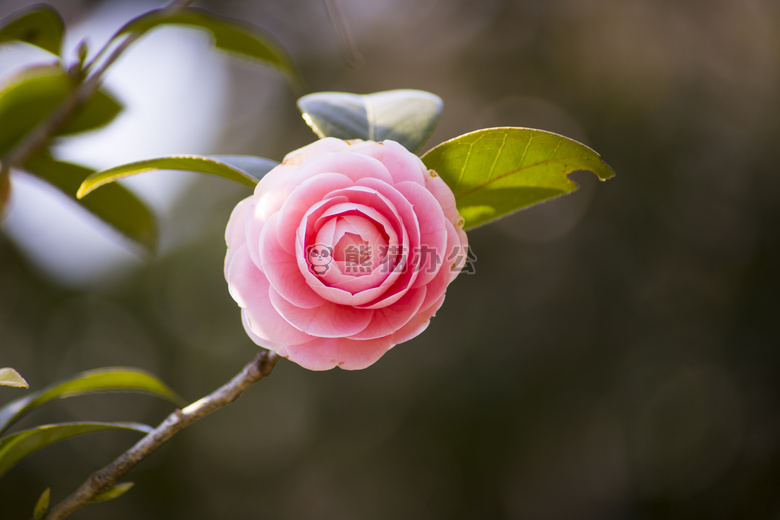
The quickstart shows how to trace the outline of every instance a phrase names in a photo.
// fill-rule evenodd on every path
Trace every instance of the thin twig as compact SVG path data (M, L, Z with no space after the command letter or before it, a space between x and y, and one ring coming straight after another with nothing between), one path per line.
M177 433L199 419L222 407L235 401L253 384L269 374L279 359L278 355L270 351L263 350L258 356L230 381L209 395L170 415L155 429L106 467L92 474L87 481L71 494L55 505L44 518L44 520L59 520L89 504L95 496L113 486L119 478Z
M0 161L0 179L9 175L11 168L21 166L32 156L41 149L45 147L54 136L100 88L103 76L107 70L122 54L125 50L142 36L145 32L135 32L129 34L114 50L108 58L92 73L86 78L80 78L78 87L71 90L61 105L42 123L32 132L27 135L9 154ZM174 0L164 9L169 12L174 12L186 8L194 0ZM113 42L113 37L97 55L101 56Z
M327 13L336 31L339 41L339 46L342 56L349 67L358 67L363 61L363 57L358 50L353 39L347 23L336 0L324 0Z

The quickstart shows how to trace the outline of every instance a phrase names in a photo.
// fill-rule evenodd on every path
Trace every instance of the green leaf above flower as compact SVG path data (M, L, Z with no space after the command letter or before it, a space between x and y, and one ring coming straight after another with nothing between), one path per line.
M270 37L257 28L236 20L218 16L201 9L191 7L174 12L166 9L160 9L148 12L130 21L117 32L113 39L135 32L145 32L163 25L182 25L205 30L211 33L216 48L244 57L254 59L278 69L285 73L294 84L300 84L300 75L289 57Z
M53 8L44 4L36 4L13 13L0 21L0 44L7 42L17 41L36 46L55 55L60 55L65 28L64 22L58 12Z
M258 157L238 155L239 156L218 155L213 157L197 156L172 156L139 161L97 172L84 180L77 193L78 198L84 197L99 187L123 178L151 171L164 170L173 170L197 172L224 178L253 188L265 174L279 163Z
M614 172L595 151L574 140L546 131L524 128L505 127L484 129L463 135L438 145L421 157L427 167L437 172L453 191L459 212L465 220L465 228L473 228L518 210L577 190L579 186L568 178L568 174L580 170L592 171L602 181L614 177Z
M320 138L333 137L345 140L357 139L379 141L387 139L396 141L414 153L418 153L430 137L438 122L442 108L442 101L438 96L424 91L416 90L393 90L364 95L360 95L340 92L319 92L302 97L298 101L298 105L307 123Z

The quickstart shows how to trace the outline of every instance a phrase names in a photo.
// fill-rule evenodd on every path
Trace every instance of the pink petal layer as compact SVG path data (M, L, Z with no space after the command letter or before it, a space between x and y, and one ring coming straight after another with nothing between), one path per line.
M420 287L426 284L435 276L446 257L447 232L446 227L446 220L438 202L430 192L418 184L403 181L395 186L412 204L420 227L420 245L417 254L421 257L416 268L420 271L413 287Z
M308 159L319 154L337 152L347 149L350 145L344 141L339 139L329 137L321 139L303 147L288 153L283 160L282 165L298 166Z
M280 214L273 214L263 230L260 240L260 258L264 267L264 271L272 287L285 299L295 306L306 308L314 308L322 304L324 300L309 287L302 273L298 258L284 250L277 239L277 229L276 220Z
M270 285L264 274L255 267L249 256L247 248L243 246L237 250L229 267L227 278L230 294L244 311L245 325L254 335L262 340L261 345L272 347L305 343L311 340L311 336L292 326L274 309L269 298Z
M335 191L352 185L353 181L346 176L338 173L323 173L304 181L288 198L281 207L280 216L277 222L277 230L281 246L289 253L295 253L295 233L305 214L316 204L323 200L332 198L329 194Z
M394 345L392 336L371 340L353 340L345 338L333 339L326 338L314 340L309 343L288 347L289 359L310 370L328 370L337 366L347 370L356 370L365 368L373 364L381 357Z
M320 306L313 308L307 308L297 307L284 298L271 286L270 293L270 301L282 317L295 327L308 333L313 336L328 338L339 338L353 335L361 331L370 323L373 311L340 305L325 300Z
M443 213L447 219L454 224L462 226L463 222L458 212L454 195L452 191L447 185L433 170L429 170L425 178L425 186L433 195L438 201Z
M393 204L385 197L375 190L362 187L354 187L333 192L327 195L331 198L314 205L305 215L297 233L296 252L300 269L311 288L327 300L344 305L361 306L385 297L385 293L402 275L401 270L394 271L392 267L382 270L377 269L368 276L359 277L343 274L337 267L327 271L324 276L315 275L307 269L304 251L318 240L317 230L318 226L326 233L321 217L331 210L337 213L342 208L374 218L376 223L382 223L385 232L391 240L400 232L401 242L396 241L388 244L402 250L409 250L408 234L403 225L403 220ZM407 201L402 202L407 206L403 208L405 214L413 216L411 205ZM393 190L390 186L378 181L382 185L389 190ZM397 300L402 295L392 296ZM389 218L384 217L389 214Z
M403 297L393 304L379 309L375 309L370 324L362 331L349 337L352 339L374 339L393 334L400 329L414 317L420 309L425 299L426 293L426 287L421 288L408 291Z
M393 337L393 341L397 344L410 340L422 333L430 324L430 320L443 303L445 298L443 293L438 299L433 302L430 306L419 313L403 327L396 332Z
M245 222L247 210L253 203L253 198L249 197L239 202L232 212L226 228L225 236L227 249L224 267L225 276L227 277L227 271L233 255L238 248L246 244L246 227Z
M366 154L378 160L386 166L392 177L394 184L399 182L410 181L423 185L425 182L424 178L428 170L417 156L411 153L398 143L391 140L386 140L380 143L376 143L369 141L364 142L353 145L350 149L351 152Z
M313 157L300 166L298 172L302 177L309 178L324 173L338 173L348 177L355 182L363 178L374 178L392 184L394 180L385 166L379 161L366 155L353 153L348 149L338 153L328 153Z
M261 347L272 350L281 356L287 358L288 354L286 346L274 343L262 338L253 332L250 327L248 321L246 311L242 309L241 313L242 323L246 333L255 344Z

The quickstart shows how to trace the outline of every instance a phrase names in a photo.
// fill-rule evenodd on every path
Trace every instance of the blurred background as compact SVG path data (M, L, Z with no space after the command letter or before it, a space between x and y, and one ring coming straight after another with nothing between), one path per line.
M720 518L780 519L780 304L780 192L776 148L780 135L780 4L771 0L698 1L584 0L213 0L195 4L266 29L291 54L308 82L305 92L294 92L277 72L210 51L208 37L190 29L160 28L133 47L109 74L106 86L127 106L124 115L103 131L62 142L59 155L100 169L135 159L181 153L243 153L277 159L314 139L294 105L299 94L327 90L362 93L399 88L428 89L444 98L444 113L429 146L472 130L493 126L529 126L561 133L594 147L618 174L602 185L590 173L575 174L579 192L469 232L477 274L459 277L429 329L364 371L310 372L284 360L236 403L191 427L127 475L137 486L119 500L88 507L72 517L126 519L635 519ZM223 279L224 227L233 206L250 192L218 178L155 173L131 183L159 214L163 247L153 259L138 258L118 236L17 171L11 208L0 236L0 366L15 367L35 389L84 369L124 364L152 371L191 401L221 385L256 355ZM27 459L0 480L2 518L27 518L44 487L58 500L135 441L137 435L109 432L62 443ZM157 425L171 406L150 397L113 394L51 402L18 426L70 420L134 420ZM86 36L94 50L122 23L158 2L54 1L72 31L69 49ZM50 59L29 49L2 47L0 51L0 80L25 63ZM23 1L1 0L0 17L27 4ZM0 404L24 394L22 390L0 388Z

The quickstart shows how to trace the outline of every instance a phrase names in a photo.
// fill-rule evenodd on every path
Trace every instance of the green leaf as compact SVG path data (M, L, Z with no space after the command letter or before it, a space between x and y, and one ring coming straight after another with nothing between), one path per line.
M129 190L118 184L112 185L91 197L81 200L75 196L83 181L95 172L91 169L70 163L58 161L45 154L39 154L26 162L24 166L26 170L55 186L76 202L130 240L142 246L147 252L152 253L156 248L158 235L154 216L149 208Z
M0 92L0 157L4 156L29 133L49 117L65 100L72 87L70 78L57 66L39 66L26 69L11 79ZM95 129L110 123L121 110L121 106L114 98L99 90L94 97L87 102L68 124L58 131L56 135L66 135Z
M121 496L131 489L135 485L131 482L125 482L123 483L119 483L112 486L108 489L99 493L92 498L91 502L96 503L112 500Z
M154 430L149 426L137 423L125 423L80 422L76 423L64 423L45 425L16 433L0 439L0 478L19 461L37 451L54 443L83 434L107 430L130 430L147 434Z
M209 155L208 159L223 163L244 173L253 179L255 186L268 172L280 163L272 160L254 156L244 155Z
M473 228L528 206L575 191L579 186L568 178L568 174L581 170L592 171L602 181L614 177L614 171L590 148L566 137L540 130L507 127L484 129L466 134L440 144L425 154L422 159L426 166L438 173L453 191L459 212L465 220L465 228Z
M77 197L82 198L99 187L126 177L146 172L160 170L176 170L196 172L217 176L243 184L253 188L265 174L279 163L270 160L251 156L216 156L212 157L196 156L171 156L140 161L108 169L94 174L86 179L78 190Z
M12 368L0 368L0 386L7 386L19 388L28 388L28 383L24 379L17 371Z
M135 32L145 32L162 25L183 25L206 30L213 35L215 48L260 61L284 72L294 84L300 84L300 77L297 70L288 56L268 35L262 32L258 28L230 18L220 17L198 8L187 8L173 13L165 9L150 11L130 21L117 32L113 39Z
M50 502L50 488L47 488L40 496L34 508L33 516L33 520L42 520L45 516L48 510Z
M60 55L65 28L64 22L58 12L50 6L43 4L37 4L18 11L0 21L0 44L12 41L19 41L36 46L56 55Z
M109 367L83 372L11 402L0 409L0 435L12 424L35 408L57 398L66 398L91 393L110 391L120 391L148 393L163 397L177 404L182 404L182 399L155 377L141 370L121 367Z
M430 137L438 122L442 107L442 100L433 94L418 90L393 90L364 95L336 92L323 92L306 95L298 100L298 106L306 122L320 138L333 137L345 140L355 139L379 141L387 139L396 141L414 153L418 153Z

